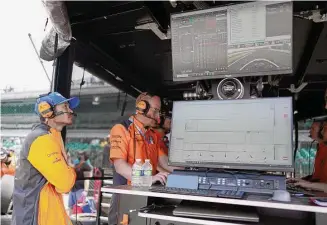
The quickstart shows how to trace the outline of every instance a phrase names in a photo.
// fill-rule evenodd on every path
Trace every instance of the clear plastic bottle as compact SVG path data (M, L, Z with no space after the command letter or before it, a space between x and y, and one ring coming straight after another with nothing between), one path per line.
M145 162L142 167L143 175L143 186L148 187L150 187L152 184L152 169L153 169L149 159L146 159Z
M142 177L143 173L142 172L142 164L141 159L136 159L136 160L132 167L132 176L131 185L134 186L142 186Z

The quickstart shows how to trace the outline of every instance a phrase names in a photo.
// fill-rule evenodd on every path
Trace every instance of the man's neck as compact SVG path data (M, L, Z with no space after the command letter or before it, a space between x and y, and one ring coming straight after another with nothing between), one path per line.
M48 121L46 124L51 128L55 129L56 131L61 132L64 126L60 125L57 124L52 122L53 121Z
M144 115L138 114L136 114L135 117L136 120L139 121L145 128L146 119L147 119Z

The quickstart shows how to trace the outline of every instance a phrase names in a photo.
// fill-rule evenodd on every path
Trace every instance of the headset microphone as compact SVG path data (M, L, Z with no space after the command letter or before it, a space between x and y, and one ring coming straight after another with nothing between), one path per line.
M56 112L55 116L58 116L64 114L70 114L74 116L75 117L77 117L77 114L73 112L68 112L58 111L60 112Z
M157 120L153 118L148 116L149 115L144 114L145 117L149 119L153 120L157 123L155 124L158 124L158 121Z

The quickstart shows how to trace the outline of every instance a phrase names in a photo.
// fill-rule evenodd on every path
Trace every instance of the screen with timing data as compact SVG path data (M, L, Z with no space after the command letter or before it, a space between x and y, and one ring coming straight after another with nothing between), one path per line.
M225 100L195 101L177 101L173 103L172 126L170 139L169 162L170 165L191 167L199 167L241 169L269 171L293 171L293 150L292 146L293 120L292 98L261 98L259 99Z
M288 74L292 74L292 40L293 18L293 7L292 2L273 2L260 1L203 10L176 14L171 15L171 21L173 76L173 81L187 81L231 77Z

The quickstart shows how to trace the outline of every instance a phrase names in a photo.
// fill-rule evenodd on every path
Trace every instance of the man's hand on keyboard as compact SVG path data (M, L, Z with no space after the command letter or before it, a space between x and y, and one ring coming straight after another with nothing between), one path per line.
M305 180L303 180L300 178L288 178L286 181L286 183L296 183L304 181Z
M313 185L312 185L313 183L307 181L301 180L299 181L294 183L294 186L303 187L301 188L308 189L312 189Z
M169 173L161 172L159 173L154 176L152 176L152 184L157 183L155 182L159 182L163 185L167 184L166 183L167 178L168 174Z
M326 183L318 182L311 182L305 181L301 181L296 183L293 185L301 187L308 190L314 191L323 192L327 193L327 185Z

